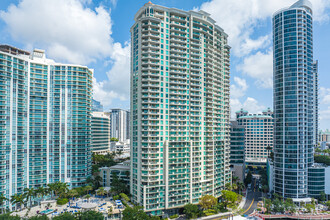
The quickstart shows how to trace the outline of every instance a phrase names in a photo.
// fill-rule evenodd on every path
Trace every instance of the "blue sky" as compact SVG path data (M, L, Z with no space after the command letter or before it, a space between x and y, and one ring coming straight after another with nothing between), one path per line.
M134 13L148 1L131 0L8 0L0 0L0 42L29 50L36 48L45 49L48 57L60 62L80 63L94 69L94 97L103 103L105 110L112 108L129 108L129 78L130 28L134 21ZM233 112L243 107L252 113L259 112L268 107L272 107L272 53L271 16L278 9L290 6L296 0L211 0L207 1L197 0L155 0L151 3L187 10L203 10L210 13L217 22L229 35L229 43L232 48L231 53L231 108ZM330 0L312 0L314 15L314 59L319 60L320 102L320 129L330 128L330 64L329 59L330 55Z

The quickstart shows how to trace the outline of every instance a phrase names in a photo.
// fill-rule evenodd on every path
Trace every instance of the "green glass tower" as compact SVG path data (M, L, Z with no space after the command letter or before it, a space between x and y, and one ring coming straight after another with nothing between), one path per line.
M166 212L174 211L188 203L198 203L200 197L207 194L219 197L226 183L231 180L229 164L229 71L230 48L227 43L227 35L206 12L184 11L155 5L149 2L142 7L135 15L135 23L131 29L131 114L131 192L133 201L144 206L145 211L155 215L160 215Z
M57 181L66 182L72 187L81 186L90 174L91 116L92 86L92 70L80 65L71 65L56 63L52 60L46 58L43 50L35 50L31 53L8 46L0 46L0 94L1 98L0 105L1 112L0 125L0 190L7 198L16 193L22 193L24 188L36 188Z

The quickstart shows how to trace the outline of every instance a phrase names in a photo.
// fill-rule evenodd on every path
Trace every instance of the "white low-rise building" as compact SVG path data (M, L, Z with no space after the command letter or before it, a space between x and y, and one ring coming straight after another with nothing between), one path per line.
M129 184L130 178L130 173L129 175L130 169L130 160L126 160L126 161L110 167L104 167L100 168L100 175L102 178L102 186L105 187L111 187L111 183L113 178L114 173L115 174L119 177L118 178L123 180L128 184Z

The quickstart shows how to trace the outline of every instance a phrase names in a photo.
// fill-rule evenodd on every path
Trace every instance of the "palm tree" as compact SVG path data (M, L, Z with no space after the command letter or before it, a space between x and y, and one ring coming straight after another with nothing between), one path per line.
M269 153L272 149L272 148L269 144L266 148L266 149L268 153L268 158L270 156Z
M103 196L108 193L106 191L104 188L104 187L100 187L97 192L97 195Z
M2 194L0 194L0 200L1 214L3 213L4 205L6 200L7 202L8 198L7 198Z
M17 194L17 193L13 195L12 194L10 202L14 205L18 204L20 208L21 211L22 205L24 202L25 198L24 194Z
M232 189L232 187L230 183L226 183L225 185L225 189L231 191Z
M77 190L73 189L71 189L71 191L70 189L68 193L69 197L73 198L77 196L78 194Z
M244 183L240 182L238 182L237 185L239 193L241 193L241 191L243 191L245 187Z
M46 194L47 189L42 186L40 188L39 186L36 190L36 193L39 198L40 196L39 206L40 204L40 203L43 199Z
M92 196L88 194L83 197L86 198L89 203L89 200L91 197Z
M238 188L237 184L233 183L232 185L232 189L233 191L234 189L235 193Z
M238 182L239 178L237 176L233 176L232 179L232 183L234 183Z
M48 187L47 191L51 194L51 197L52 199L55 192L56 188L56 183L50 183L47 185Z
M34 188L24 188L24 191L23 189L26 198L28 202L29 200L30 202L30 207L32 207L32 198L35 197L36 193L36 189L35 191Z
M90 185L86 185L85 187L85 191L86 191L88 195L89 193L89 192L93 190L93 187Z
M98 177L97 175L94 179L94 188L99 188L101 184L100 184L102 180L102 177L98 175Z
M58 186L57 191L57 195L60 196L61 196L69 191L69 185L67 183L63 182L57 182Z

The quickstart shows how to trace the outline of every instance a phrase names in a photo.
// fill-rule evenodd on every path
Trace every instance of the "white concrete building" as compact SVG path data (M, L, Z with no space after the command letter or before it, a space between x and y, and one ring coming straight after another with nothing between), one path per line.
M208 194L219 197L226 183L231 182L231 174L229 166L229 100L230 48L227 43L227 35L205 11L187 11L155 5L149 2L142 7L135 15L135 22L131 28L131 112L131 174L131 192L133 202L143 206L146 212L157 215L176 213L178 209L189 203L197 204L202 196Z

